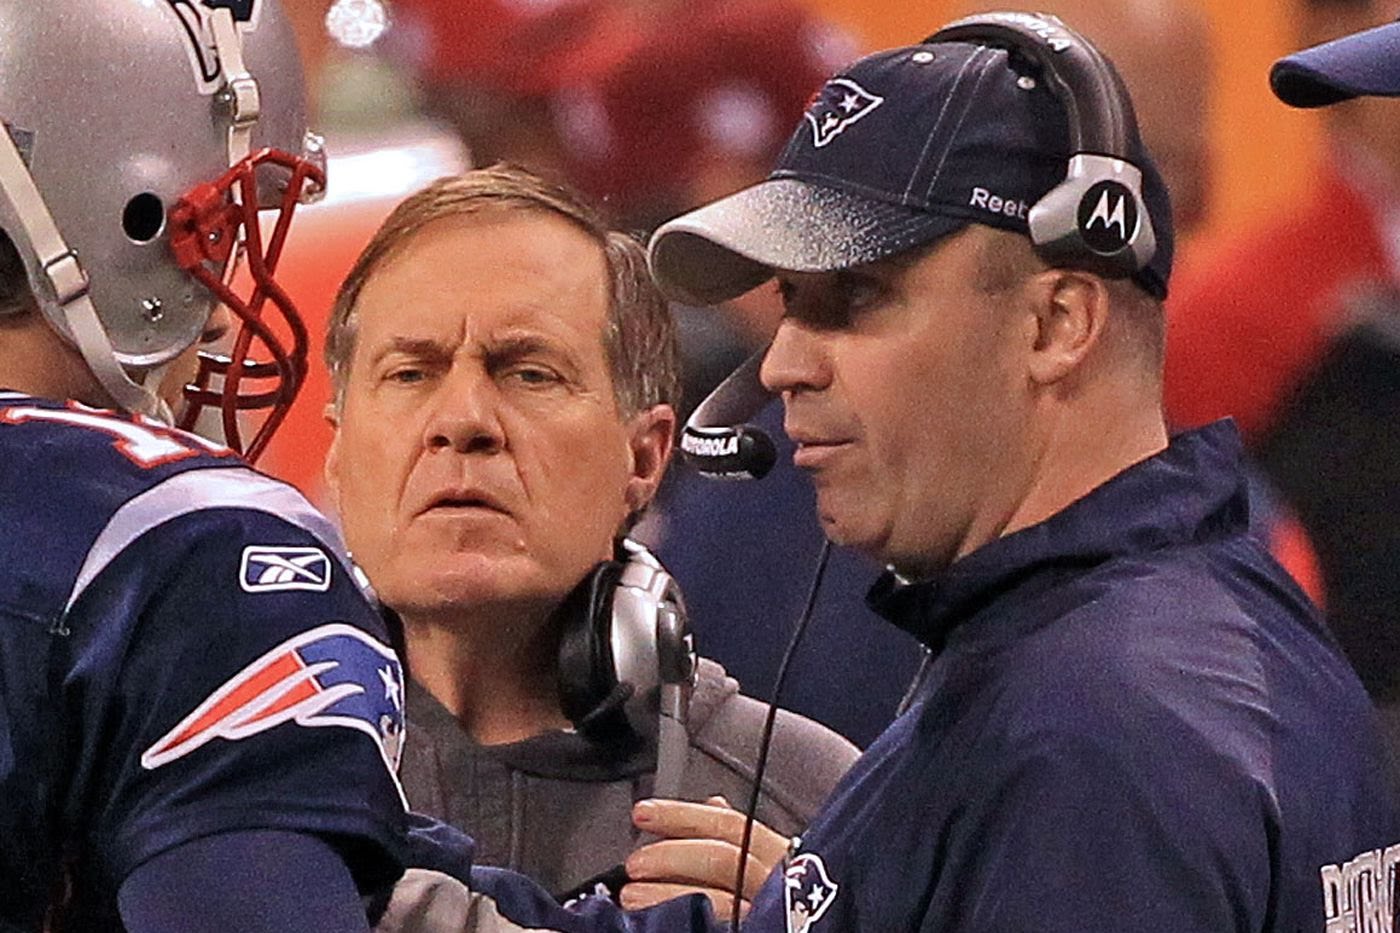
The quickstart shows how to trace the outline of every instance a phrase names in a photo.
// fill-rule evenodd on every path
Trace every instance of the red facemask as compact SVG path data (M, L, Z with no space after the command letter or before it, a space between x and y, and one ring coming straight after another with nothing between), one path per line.
M206 287L241 322L229 356L200 351L196 379L184 389L186 405L177 426L191 430L204 406L220 409L225 442L251 462L258 458L285 417L306 376L308 343L306 329L295 306L274 278L295 208L305 194L325 187L325 171L310 161L276 149L264 149L238 162L216 181L196 186L169 210L170 242L177 264ZM276 167L287 171L287 184L274 208L278 211L270 239L264 244L259 224L258 169ZM251 294L244 299L231 285L240 248L248 268ZM268 412L249 442L243 445L238 414L251 411ZM255 340L269 360L250 357ZM221 388L209 388L211 376L221 376ZM279 314L263 316L269 301Z

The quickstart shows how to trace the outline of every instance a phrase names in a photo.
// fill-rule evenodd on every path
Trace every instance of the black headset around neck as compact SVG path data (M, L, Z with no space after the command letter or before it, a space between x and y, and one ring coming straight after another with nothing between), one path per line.
M631 539L622 540L615 559L600 563L570 594L556 612L560 633L558 685L562 711L580 733L596 737L623 726L636 736L657 736L656 796L678 796L688 743L684 727L697 663L683 598L675 580L646 548Z

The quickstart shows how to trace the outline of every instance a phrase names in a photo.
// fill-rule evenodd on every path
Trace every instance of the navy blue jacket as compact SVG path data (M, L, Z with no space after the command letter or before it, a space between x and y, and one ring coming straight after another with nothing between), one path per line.
M811 930L919 930L967 933L1310 931L1391 928L1390 888L1400 851L1400 801L1368 698L1309 602L1247 531L1247 501L1234 426L1222 423L1176 438L1168 450L1125 471L1043 523L1000 539L957 562L935 581L907 587L885 578L871 596L879 611L938 652L914 705L867 751L806 835L803 849L832 884L803 871L796 887L771 882L755 907L753 929L780 930L798 895L817 885L836 890L832 898L808 898L822 914Z
M957 562L934 581L903 587L887 576L871 595L874 606L937 653L914 703L860 759L807 832L795 858L769 878L744 928L752 933L923 930L932 933L1095 933L1389 930L1394 867L1400 860L1400 801L1368 699L1311 605L1247 530L1247 498L1234 426L1222 423L1176 438L1167 450L1127 470L1044 522L995 541ZM594 908L587 925L555 920L517 900L510 881L497 876L482 884L516 921L587 930L626 924ZM638 927L695 930L702 922L693 902L678 902L668 924L653 910Z

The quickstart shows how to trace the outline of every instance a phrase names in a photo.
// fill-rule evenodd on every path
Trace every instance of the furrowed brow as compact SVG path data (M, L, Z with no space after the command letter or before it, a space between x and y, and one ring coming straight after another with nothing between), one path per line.
M392 355L396 355L418 359L433 360L446 360L452 357L452 350L440 342L430 338L394 337L376 353L374 361L378 362Z
M485 356L489 362L497 364L507 363L528 358L536 358L554 365L575 366L576 362L570 348L560 341L541 335L530 333L505 333L491 340L487 346Z

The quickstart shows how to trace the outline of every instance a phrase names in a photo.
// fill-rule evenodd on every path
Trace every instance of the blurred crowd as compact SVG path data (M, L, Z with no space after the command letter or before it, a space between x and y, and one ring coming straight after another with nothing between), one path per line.
M1217 56L1237 53L1213 33L1206 0L1058 0L1033 4L1083 31L1117 62L1133 94L1146 140L1171 188L1178 232L1189 245L1168 300L1167 416L1180 429L1230 415L1240 421L1258 468L1255 527L1308 592L1326 608L1335 633L1383 711L1400 705L1400 577L1391 570L1400 551L1400 437L1391 428L1400 405L1400 338L1395 292L1400 279L1400 145L1392 102L1369 99L1335 108L1326 115L1324 156L1299 193L1259 224L1203 229L1212 199L1211 73ZM800 0L385 0L389 28L367 50L338 49L325 35L323 0L288 1L299 17L336 160L327 206L307 212L288 282L317 334L338 281L392 203L440 173L506 160L570 182L599 202L613 224L644 236L662 220L763 178L821 80L864 51L858 37ZM684 585L700 643L752 692L765 695L782 648L777 635L755 633L754 619L796 618L821 538L804 481L782 458L763 489L709 485L679 470L644 532ZM915 644L869 615L861 596L878 569L839 554L785 701L864 743L880 730L920 661ZM682 335L687 409L767 338L780 310L775 294L760 289L722 316L676 307ZM314 382L264 464L316 496L326 439L319 409L328 393ZM1395 18L1398 4L1373 0L1293 0L1294 48ZM929 24L1007 4L961 0L930 12ZM779 433L778 414L763 416Z

